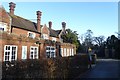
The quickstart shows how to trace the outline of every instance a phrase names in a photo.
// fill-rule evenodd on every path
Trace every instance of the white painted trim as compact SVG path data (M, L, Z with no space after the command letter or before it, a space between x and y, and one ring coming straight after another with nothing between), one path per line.
M22 54L21 59L27 59L27 46L22 46ZM24 55L26 57L23 57L23 53ZM23 51L24 50L26 51ZM25 52L25 53L24 54L24 52Z
M64 56L63 52L63 48L59 49L61 50L61 56L63 57Z
M33 32L28 31L27 36L27 37L34 38L36 37L36 34ZM32 34L34 36L29 36L29 34Z
M1 28L5 29L2 31L7 31L7 26L8 28L7 23L4 22L0 22L0 28Z
M32 59L31 56L31 52L33 51L33 59L37 59L38 59L38 47L36 46L30 46L30 52L29 58ZM34 55L35 48L37 48L37 57L35 58ZM32 51L31 49L32 47L33 49Z
M4 48L4 61L6 61L5 58L5 52L10 52L9 59L8 61L11 61L12 55L12 47L16 47L15 52L16 50L15 55L15 60L17 60L17 56L18 46L14 45L5 45ZM6 50L6 46L10 46L10 50Z
M67 52L65 47L64 50L64 57L68 56L66 54Z
M50 58L56 57L56 48L53 46L46 46L46 58L48 55L47 54L49 51L50 55L49 53ZM47 48L50 48L48 51ZM53 57L52 55L53 52ZM52 51L52 49L53 49L53 50Z

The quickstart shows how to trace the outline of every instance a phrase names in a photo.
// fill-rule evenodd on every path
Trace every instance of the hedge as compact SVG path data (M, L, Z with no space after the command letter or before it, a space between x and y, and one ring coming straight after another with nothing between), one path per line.
M43 78L51 79L52 78L64 78L62 79L70 78L74 78L76 77L87 70L88 68L88 64L89 64L88 60L88 56L86 55L77 55L73 57L59 58L44 59L34 60L17 61L11 62L3 62L2 65L2 75L3 79L6 78L24 78L28 79Z

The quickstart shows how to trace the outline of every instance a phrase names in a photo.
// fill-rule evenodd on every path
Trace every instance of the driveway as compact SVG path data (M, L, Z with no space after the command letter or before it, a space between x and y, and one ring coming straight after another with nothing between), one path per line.
M84 73L85 74L80 75L77 79L85 79L86 80L88 77L88 80L91 79L99 79L97 78L102 79L107 79L107 78L111 79L120 80L120 60L110 59L98 59L97 62L96 66L93 68Z

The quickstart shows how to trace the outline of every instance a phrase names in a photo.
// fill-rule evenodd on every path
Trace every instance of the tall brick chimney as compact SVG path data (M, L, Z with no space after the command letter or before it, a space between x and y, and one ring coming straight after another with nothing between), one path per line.
M62 22L62 30L65 34L66 23L64 22Z
M8 10L10 10L10 14L14 15L14 9L16 4L12 2L10 2L9 5L10 9Z
M41 26L40 28L41 22L41 18L42 12L40 11L35 12L37 13L37 31L40 32L41 32Z
M52 22L50 20L49 22L48 25L49 23L49 28L52 28Z

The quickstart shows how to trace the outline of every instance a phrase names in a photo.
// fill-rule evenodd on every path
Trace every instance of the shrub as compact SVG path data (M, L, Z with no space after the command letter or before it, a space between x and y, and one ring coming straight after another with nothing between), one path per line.
M37 78L49 78L47 79L54 78L74 78L80 74L87 70L88 62L88 56L86 55L80 55L78 56L71 57L61 58L63 57L57 58L46 59L34 60L17 61L13 62L3 62L2 69L3 67L3 73L2 77L5 78L34 78L32 79Z

